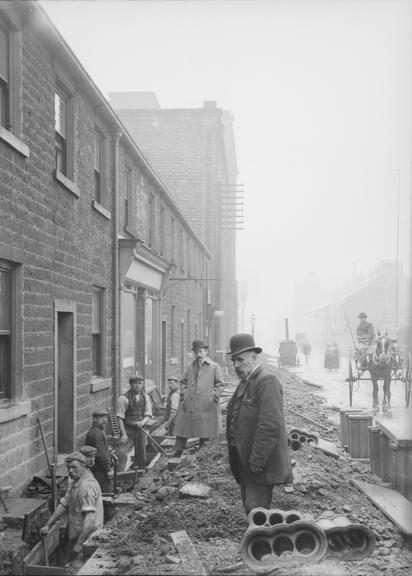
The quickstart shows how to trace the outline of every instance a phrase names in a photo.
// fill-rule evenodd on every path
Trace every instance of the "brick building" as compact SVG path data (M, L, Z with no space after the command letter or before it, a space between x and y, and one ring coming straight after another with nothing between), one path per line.
M228 349L228 340L237 328L236 278L235 260L236 256L236 228L239 223L239 196L237 182L237 169L233 130L233 118L230 113L218 108L215 101L205 102L202 109L161 109L154 93L109 93L110 101L117 114L167 186L191 224L211 253L211 261L207 271L207 276L216 280L208 282L207 338L217 360L223 361L224 351Z
M182 372L191 335L203 336L206 288L202 282L180 280L204 274L210 255L109 105L39 5L31 1L0 2L0 484L12 483L16 491L46 467L37 420L41 421L53 460L81 445L90 421L92 409L112 406L129 374L139 368L154 385L161 385L167 371ZM175 285L169 278L177 277Z

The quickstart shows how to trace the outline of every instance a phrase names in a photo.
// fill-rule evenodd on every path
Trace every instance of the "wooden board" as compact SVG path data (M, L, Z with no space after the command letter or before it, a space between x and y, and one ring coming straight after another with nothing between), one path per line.
M394 410L392 418L386 418L379 416L375 418L375 425L379 427L381 431L393 441L399 447L412 447L412 424L411 411L406 409L403 410L395 411Z
M375 505L379 507L386 516L409 538L412 536L412 503L399 493L393 490L358 480L350 480L350 483L362 491Z
M115 569L119 559L117 558L113 558L109 553L105 551L101 548L98 548L94 553L80 569L77 573L80 576L99 576L103 574L115 574Z
M55 576L62 575L66 574L65 569L61 567L48 566L38 565L26 565L23 569L24 576L49 576L47 575Z
M179 531L171 533L171 538L182 560L182 574L190 574L201 576L207 576L206 570L199 558L196 550L186 531Z
M44 552L43 541L42 540L37 543L23 560L23 565L38 565L42 564L45 565L45 556ZM60 523L57 521L50 529L48 533L45 537L46 545L47 545L48 555L52 554L59 544L60 540Z
M313 446L321 450L326 454L331 456L335 458L339 458L340 454L340 453L337 447L333 442L326 440L322 438L318 438L317 443Z

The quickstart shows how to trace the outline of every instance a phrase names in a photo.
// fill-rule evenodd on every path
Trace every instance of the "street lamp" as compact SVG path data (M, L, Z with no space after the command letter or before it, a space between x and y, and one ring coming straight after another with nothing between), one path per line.
M252 314L250 319L251 321L251 329L252 335L254 338L254 329L255 321L256 319L254 314Z

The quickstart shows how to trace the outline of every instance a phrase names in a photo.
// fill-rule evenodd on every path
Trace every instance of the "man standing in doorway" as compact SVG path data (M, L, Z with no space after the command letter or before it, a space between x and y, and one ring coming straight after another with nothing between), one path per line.
M252 334L237 334L230 339L230 353L235 371L241 380L228 404L227 417L227 437L230 467L235 480L240 484L242 501L247 515L255 507L270 509L274 484L291 484L292 474L289 458L287 438L284 419L282 385L276 377L259 364L256 356L263 350L256 346Z
M195 359L186 369L181 382L181 402L176 419L175 434L176 434L175 453L176 458L182 456L188 438L200 438L199 448L203 448L211 437L216 437L221 430L221 420L219 398L224 385L222 370L220 366L208 357L208 347L202 340L193 340L192 349Z
M130 389L125 394L121 395L118 401L117 414L120 432L119 470L124 471L126 467L127 457L127 449L134 447L134 466L140 469L144 469L146 465L146 436L140 428L145 426L152 417L152 407L150 398L144 389L144 377L137 375L129 378Z

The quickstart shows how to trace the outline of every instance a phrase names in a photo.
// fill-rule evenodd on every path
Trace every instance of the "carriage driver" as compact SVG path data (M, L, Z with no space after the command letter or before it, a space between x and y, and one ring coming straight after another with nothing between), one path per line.
M374 329L372 323L368 322L366 313L361 312L358 317L360 322L357 328L357 337L359 345L358 351L362 364L367 364L367 355L369 348L375 341L375 334Z

